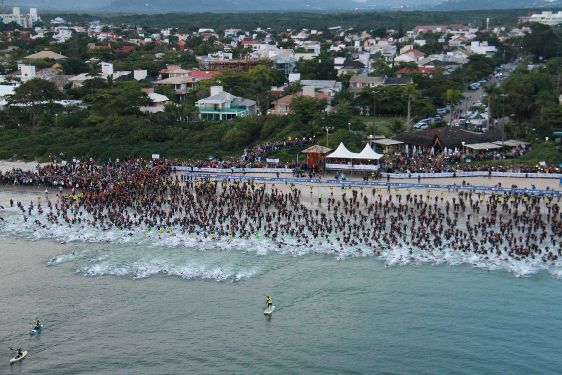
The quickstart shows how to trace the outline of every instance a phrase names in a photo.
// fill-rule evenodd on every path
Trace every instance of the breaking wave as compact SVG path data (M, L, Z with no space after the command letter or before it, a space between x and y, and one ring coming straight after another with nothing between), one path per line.
M562 259L550 264L543 263L540 258L517 260L505 255L465 253L448 249L421 250L410 246L400 245L382 250L376 255L373 249L363 245L340 247L325 239L305 244L293 238L285 238L281 244L259 235L248 238L216 238L182 232L181 228L169 228L164 231L146 229L126 230L101 230L81 225L55 224L44 225L40 215L31 216L24 224L21 216L12 210L0 224L0 235L6 236L11 235L31 240L50 239L65 243L108 244L109 249L104 251L89 249L64 253L49 260L47 265L54 266L70 262L78 264L77 272L86 276L129 276L140 279L156 275L165 275L192 280L240 281L256 277L259 273L259 259L249 262L247 257L238 261L242 264L255 263L248 267L232 264L224 253L241 255L250 254L260 257L270 254L286 255L296 257L315 255L331 256L338 260L354 259L377 256L389 267L445 264L450 266L467 265L490 271L499 270L507 271L518 277L527 277L542 271L548 272L556 279L562 279ZM34 223L38 218L43 224ZM171 251L172 255L164 257Z

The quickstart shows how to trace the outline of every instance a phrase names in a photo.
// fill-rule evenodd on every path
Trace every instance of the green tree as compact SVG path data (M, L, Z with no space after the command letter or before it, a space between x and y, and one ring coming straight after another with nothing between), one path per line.
M297 63L297 70L301 75L301 79L310 79L331 80L336 79L337 73L334 67L334 63L333 58L326 53L321 53L318 57L308 60L300 59Z
M53 83L39 78L36 78L24 83L15 89L14 94L9 100L10 104L16 104L21 105L22 111L28 114L30 123L34 130L37 126L39 117L44 113L49 104L54 100L60 99L64 97L63 93L61 93Z
M159 94L164 95L173 101L177 101L177 96L174 89L172 87L165 85L159 85L161 86L157 86L154 88L154 92Z
M295 115L299 120L302 124L306 125L315 120L319 118L325 109L326 103L324 100L320 100L310 97L303 96L294 98L291 105Z
M500 93L500 90L498 85L494 83L492 83L492 84L484 86L483 89L487 96L488 104L488 124L491 125L493 124L493 120L494 108L496 101L497 98Z
M444 97L445 101L450 104L451 110L451 121L452 123L453 113L453 108L455 104L459 103L463 96L462 95L461 91L457 89L449 89L445 92Z
M536 23L531 24L531 32L524 36L522 45L525 50L536 58L545 60L554 57L562 55L562 41L559 35L555 33L553 28L549 26Z
M92 112L105 118L112 117L135 115L140 115L139 107L147 105L151 102L146 93L142 92L140 84L134 81L132 82L119 82L108 88L97 90L85 96L84 101L89 104Z
M407 113L406 128L410 130L411 122L411 106L412 102L415 98L417 93L416 91L416 87L415 86L410 84L405 87L405 93L407 97L408 102L407 109Z
M62 53L69 58L72 59L85 60L88 54L88 50L87 45L89 41L87 34L74 32L69 40L66 41L62 50Z
M71 75L77 75L82 73L86 73L90 71L90 66L81 60L76 58L69 58L69 59L61 63L63 70L64 74Z
M401 120L397 119L395 119L391 121L390 126L391 131L396 135L402 132L404 128L404 125Z

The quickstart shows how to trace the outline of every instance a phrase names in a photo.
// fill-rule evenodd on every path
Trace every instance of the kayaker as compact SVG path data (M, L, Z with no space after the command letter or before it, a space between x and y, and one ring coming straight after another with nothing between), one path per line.
M40 320L37 320L35 324L34 330L35 329L39 329L41 327L41 323Z
M271 308L273 303L272 300L273 299L269 296L267 296L266 300L267 308Z
M15 357L19 357L23 356L23 350L22 348L18 348L17 351L17 356Z

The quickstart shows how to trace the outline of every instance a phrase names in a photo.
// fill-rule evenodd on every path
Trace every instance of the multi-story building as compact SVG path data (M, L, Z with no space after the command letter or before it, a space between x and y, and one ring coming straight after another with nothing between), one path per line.
M12 14L0 14L0 19L4 24L8 24L13 22L24 28L30 28L41 19L38 14L37 8L30 8L28 14L21 14L20 7L12 7Z
M222 86L211 86L211 95L196 102L200 118L211 121L216 121L232 119L238 117L245 117L257 114L256 101L238 97L224 91Z
M526 17L520 17L519 19L520 23L535 22L551 26L554 26L562 24L562 11L558 11L556 14L551 11L544 11L539 14L534 14L530 16Z

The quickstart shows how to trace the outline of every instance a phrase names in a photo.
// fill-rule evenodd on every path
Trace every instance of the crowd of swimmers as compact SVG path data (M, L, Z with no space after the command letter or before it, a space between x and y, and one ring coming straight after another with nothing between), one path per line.
M71 166L52 166L43 168L39 173L41 183L47 185L62 182L66 190L53 193L40 202L11 202L11 206L20 210L24 220L32 219L36 226L63 225L96 228L100 230L119 229L125 231L145 230L162 236L185 235L201 240L266 239L278 247L319 247L324 252L337 254L351 249L359 255L379 255L396 247L407 250L408 254L420 253L435 254L451 251L466 255L475 254L485 258L516 260L535 259L549 265L562 259L562 215L559 197L526 195L505 192L490 194L474 191L434 191L382 188L346 188L336 187L317 189L313 186L211 180L195 179L175 174L168 164L156 161L132 160L118 164L100 166L87 163ZM48 177L48 170L58 175L58 181Z

